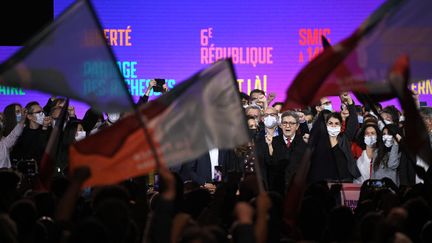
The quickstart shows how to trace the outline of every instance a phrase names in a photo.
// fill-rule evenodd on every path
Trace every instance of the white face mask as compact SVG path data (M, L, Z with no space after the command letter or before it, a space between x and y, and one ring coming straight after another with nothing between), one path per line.
M386 147L390 147L392 146L394 142L393 137L392 135L383 135L382 137L384 144Z
M36 118L36 123L41 124L39 125L43 125L44 120L45 116L46 115L42 112L35 114Z
M328 126L327 125L327 130L329 135L332 137L338 136L341 130L341 127L339 126L334 127Z
M365 144L370 147L374 145L377 141L377 136L365 136L364 139Z
M118 121L120 117L120 114L118 113L110 113L106 116L108 116L108 120L112 123L114 123Z
M328 104L330 105L324 105L323 108L325 110L331 111L332 112L333 111L332 104Z
M384 120L384 122L386 125L393 124L393 122L386 120Z
M277 124L277 118L273 116L266 116L264 119L264 124L266 128L274 128Z
M86 136L86 132L84 131L77 131L77 133L75 137L75 140L78 141L79 141L85 138Z
M22 118L22 114L20 113L16 113L16 122L20 122Z

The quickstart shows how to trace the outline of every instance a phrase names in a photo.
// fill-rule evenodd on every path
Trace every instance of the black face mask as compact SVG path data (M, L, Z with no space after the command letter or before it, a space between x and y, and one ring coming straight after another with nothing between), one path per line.
M257 129L251 129L247 130L249 131L249 136L251 139L255 139L255 138L257 135Z

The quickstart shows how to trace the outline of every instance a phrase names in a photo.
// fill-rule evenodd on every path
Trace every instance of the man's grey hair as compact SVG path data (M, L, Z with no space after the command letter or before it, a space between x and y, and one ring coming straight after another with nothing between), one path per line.
M294 118L298 124L299 122L299 117L296 112L292 111L286 111L282 113L281 117L281 121L282 121L284 117L290 116Z
M245 109L245 113L247 114L249 110L254 109L258 110L261 114L261 108L259 106L255 105L250 105Z

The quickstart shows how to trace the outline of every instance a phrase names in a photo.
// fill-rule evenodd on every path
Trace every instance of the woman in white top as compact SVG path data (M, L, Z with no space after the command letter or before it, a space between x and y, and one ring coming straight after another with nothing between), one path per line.
M0 126L0 168L10 168L11 166L10 158L9 154L11 149L15 144L15 143L23 131L25 119L20 119L17 123L14 128L7 136L3 137L4 131L4 130L3 126ZM21 111L21 117L25 118L27 114L27 110L23 109Z
M399 165L399 147L397 143L394 143L391 148L387 148L384 143L381 132L376 124L365 124L360 133L359 137L364 139L358 143L363 149L361 156L357 160L357 165L362 176L353 181L355 183L362 184L365 180L372 179L381 179L385 177L392 179L394 183L398 184L397 169Z

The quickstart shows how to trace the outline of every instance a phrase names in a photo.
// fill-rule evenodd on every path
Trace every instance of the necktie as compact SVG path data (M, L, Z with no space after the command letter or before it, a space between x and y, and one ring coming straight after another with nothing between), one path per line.
M289 148L291 144L291 140L289 136L287 139L287 143L286 144L287 148Z

